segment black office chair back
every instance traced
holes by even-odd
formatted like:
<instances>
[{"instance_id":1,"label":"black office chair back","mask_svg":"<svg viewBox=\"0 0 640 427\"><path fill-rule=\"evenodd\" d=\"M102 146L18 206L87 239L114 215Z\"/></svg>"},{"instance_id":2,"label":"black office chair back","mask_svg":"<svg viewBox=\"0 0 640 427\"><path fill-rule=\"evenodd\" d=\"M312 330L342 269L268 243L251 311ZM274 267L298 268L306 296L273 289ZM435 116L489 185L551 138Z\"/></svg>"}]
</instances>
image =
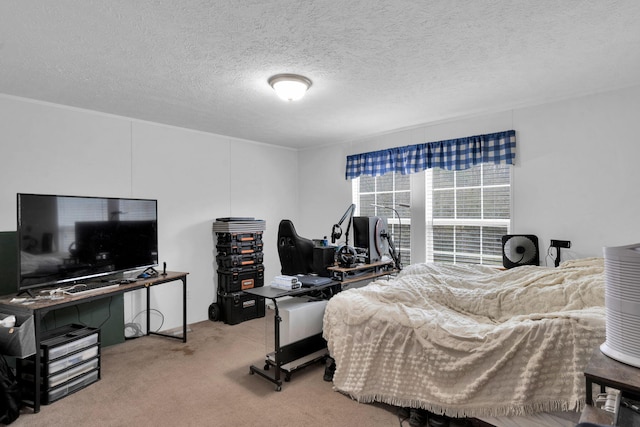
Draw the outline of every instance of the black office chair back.
<instances>
[{"instance_id":1,"label":"black office chair back","mask_svg":"<svg viewBox=\"0 0 640 427\"><path fill-rule=\"evenodd\" d=\"M290 220L285 219L280 222L278 232L278 250L281 266L281 273L285 275L306 274L311 273L313 269L313 250L314 244L312 240L302 237L298 235L293 224Z\"/></svg>"}]
</instances>

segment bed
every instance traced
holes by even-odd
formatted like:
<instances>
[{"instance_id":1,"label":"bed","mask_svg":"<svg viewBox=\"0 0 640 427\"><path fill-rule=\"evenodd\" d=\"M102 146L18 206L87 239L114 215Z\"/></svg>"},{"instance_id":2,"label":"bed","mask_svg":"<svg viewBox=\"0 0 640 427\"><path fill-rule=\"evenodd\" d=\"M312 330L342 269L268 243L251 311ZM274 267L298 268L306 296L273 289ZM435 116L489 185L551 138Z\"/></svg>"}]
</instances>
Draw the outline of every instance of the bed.
<instances>
[{"instance_id":1,"label":"bed","mask_svg":"<svg viewBox=\"0 0 640 427\"><path fill-rule=\"evenodd\" d=\"M396 278L375 281L362 288L347 290L336 295L327 303L323 323L323 333L336 366L333 378L334 388L361 402L380 402L403 407L419 408L453 417L467 417L485 419L490 421L556 412L576 414L584 405L584 370L594 349L605 340L604 261L598 258L565 261L558 268L526 266L503 270L488 266L429 263L408 266Z\"/></svg>"}]
</instances>

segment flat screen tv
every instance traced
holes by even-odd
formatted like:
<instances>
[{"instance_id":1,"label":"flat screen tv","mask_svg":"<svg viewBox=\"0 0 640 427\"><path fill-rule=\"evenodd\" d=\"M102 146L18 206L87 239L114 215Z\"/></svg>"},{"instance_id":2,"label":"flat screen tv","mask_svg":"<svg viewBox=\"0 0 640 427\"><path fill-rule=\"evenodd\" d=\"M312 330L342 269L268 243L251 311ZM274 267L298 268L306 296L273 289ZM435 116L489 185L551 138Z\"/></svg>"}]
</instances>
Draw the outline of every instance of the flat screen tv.
<instances>
[{"instance_id":1,"label":"flat screen tv","mask_svg":"<svg viewBox=\"0 0 640 427\"><path fill-rule=\"evenodd\" d=\"M148 268L158 265L157 204L157 200L29 194L19 193L17 197L18 286L18 293L28 292L32 289L74 282Z\"/></svg>"}]
</instances>

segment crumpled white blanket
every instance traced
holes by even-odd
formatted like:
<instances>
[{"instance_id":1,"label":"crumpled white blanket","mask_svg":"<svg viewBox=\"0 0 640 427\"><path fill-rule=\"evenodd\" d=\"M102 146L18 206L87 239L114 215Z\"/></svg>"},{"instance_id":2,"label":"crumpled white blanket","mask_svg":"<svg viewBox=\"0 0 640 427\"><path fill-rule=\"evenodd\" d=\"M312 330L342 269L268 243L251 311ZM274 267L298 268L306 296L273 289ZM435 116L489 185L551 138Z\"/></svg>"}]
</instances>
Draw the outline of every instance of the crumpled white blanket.
<instances>
[{"instance_id":1,"label":"crumpled white blanket","mask_svg":"<svg viewBox=\"0 0 640 427\"><path fill-rule=\"evenodd\" d=\"M459 265L432 263L411 265L391 280L378 280L364 287L341 292L329 300L325 311L323 332L330 354L335 360L334 388L361 402L382 402L398 406L422 408L447 415L472 417L522 415L544 411L580 410L584 404L585 383L583 372L592 353L605 340L604 261L600 257L563 262L559 268L527 266L504 270L478 265Z\"/></svg>"}]
</instances>

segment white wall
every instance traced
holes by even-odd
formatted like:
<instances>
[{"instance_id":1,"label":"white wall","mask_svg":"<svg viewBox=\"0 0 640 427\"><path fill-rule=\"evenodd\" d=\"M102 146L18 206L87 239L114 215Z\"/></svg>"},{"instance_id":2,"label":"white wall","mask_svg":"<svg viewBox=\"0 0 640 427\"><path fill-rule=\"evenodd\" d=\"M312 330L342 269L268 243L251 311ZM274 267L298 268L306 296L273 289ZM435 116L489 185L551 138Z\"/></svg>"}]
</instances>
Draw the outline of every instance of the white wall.
<instances>
[{"instance_id":1,"label":"white wall","mask_svg":"<svg viewBox=\"0 0 640 427\"><path fill-rule=\"evenodd\" d=\"M517 163L513 170L513 233L536 233L545 249L551 238L572 240L573 247L566 257L601 256L603 247L640 242L640 228L636 225L640 216L640 168L636 167L640 153L640 86L560 102L411 128L328 147L296 151L258 143L4 96L0 95L0 231L13 231L16 227L16 192L125 197L156 198L159 203L160 262L166 262L169 270L188 271L188 323L206 319L208 306L215 298L216 271L211 223L219 216L252 216L266 220L264 273L268 279L280 271L276 240L278 222L285 217L292 220L301 235L317 239L329 234L351 202L351 182L343 178L347 154L511 129L517 132ZM177 327L182 320L177 287L166 286L157 291L151 304L165 314L165 329ZM126 322L141 309L141 296L132 295L126 300ZM417 231L425 202L413 199L412 204L412 228ZM413 255L423 253L415 248L421 239L413 235Z\"/></svg>"},{"instance_id":2,"label":"white wall","mask_svg":"<svg viewBox=\"0 0 640 427\"><path fill-rule=\"evenodd\" d=\"M548 244L551 238L572 240L572 250L579 254L602 256L602 247L628 244L640 242L640 169L637 162L640 157L640 86L632 88L516 111L514 115L514 127L518 132L519 158L516 170L514 214L516 230L530 230Z\"/></svg>"},{"instance_id":3,"label":"white wall","mask_svg":"<svg viewBox=\"0 0 640 427\"><path fill-rule=\"evenodd\" d=\"M333 223L337 222L351 201L351 182L344 179L346 155L423 142L428 142L512 129L517 133L516 165L513 170L513 232L538 234L542 251L546 251L551 239L571 240L573 248L563 251L563 259L591 256L602 256L602 247L640 242L640 169L638 165L640 152L640 86L532 107L421 126L342 144L301 151L299 157L301 222L298 227L308 236L318 236L329 232ZM413 199L412 204L412 229L423 217L424 201ZM424 241L424 233L412 236L413 261L425 253L417 245ZM317 210L315 202L323 201L323 206Z\"/></svg>"},{"instance_id":4,"label":"white wall","mask_svg":"<svg viewBox=\"0 0 640 427\"><path fill-rule=\"evenodd\" d=\"M277 224L282 218L289 216L298 203L297 190L297 151L210 134L4 96L0 96L0 231L16 231L16 192L97 196L153 198L158 200L160 262L166 262L168 270L188 272L188 323L207 319L209 305L214 301L217 279L213 236L211 226L216 217L251 216L266 220L265 245L265 276L278 274L280 269L276 241ZM180 285L159 286L153 293L152 305L165 315L163 330L181 325ZM144 306L142 295L127 294L125 301L125 322L130 321ZM152 315L152 330L159 326ZM135 321L144 323L144 316L138 316Z\"/></svg>"}]
</instances>

